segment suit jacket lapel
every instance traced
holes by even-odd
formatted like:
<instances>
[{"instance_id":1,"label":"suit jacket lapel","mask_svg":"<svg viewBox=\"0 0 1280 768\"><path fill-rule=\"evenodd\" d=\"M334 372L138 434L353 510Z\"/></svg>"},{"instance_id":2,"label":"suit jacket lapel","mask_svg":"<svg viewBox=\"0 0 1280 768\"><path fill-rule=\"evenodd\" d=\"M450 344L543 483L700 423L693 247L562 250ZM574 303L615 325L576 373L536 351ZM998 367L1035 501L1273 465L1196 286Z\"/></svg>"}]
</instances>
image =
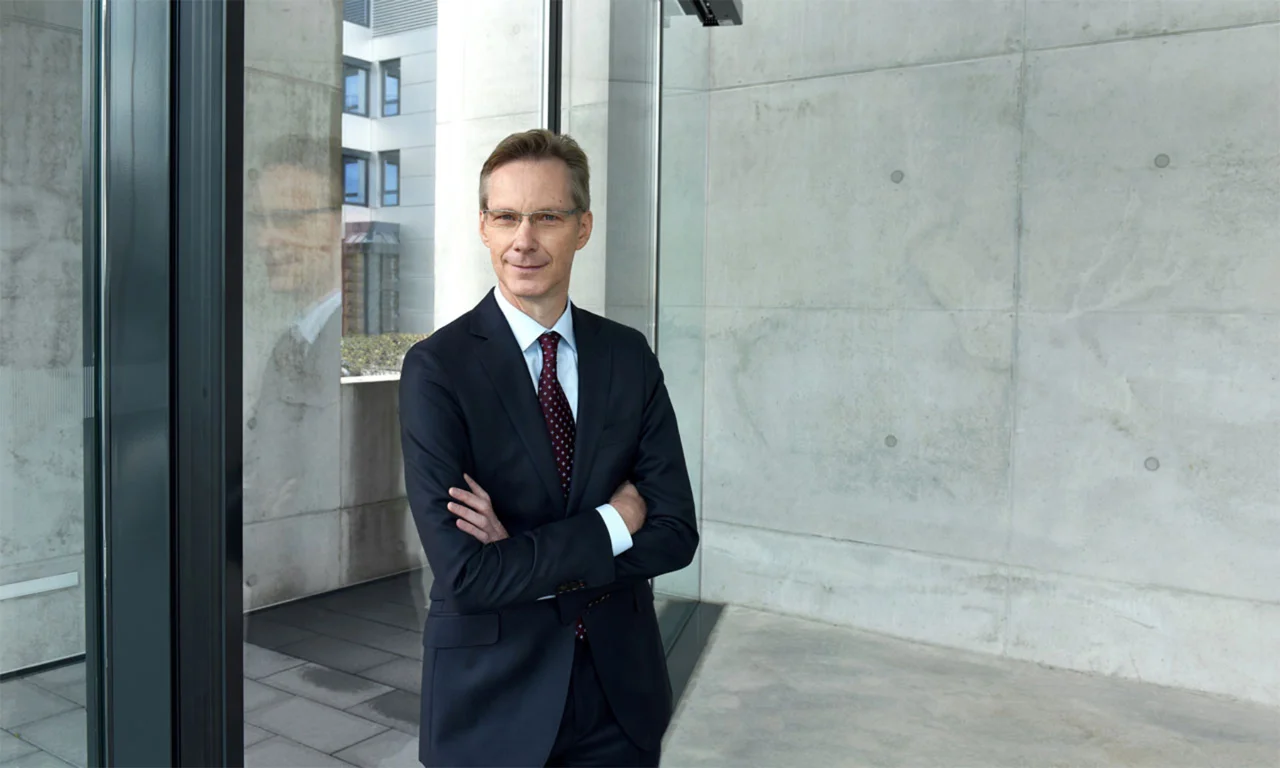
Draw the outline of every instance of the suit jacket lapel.
<instances>
[{"instance_id":1,"label":"suit jacket lapel","mask_svg":"<svg viewBox=\"0 0 1280 768\"><path fill-rule=\"evenodd\" d=\"M472 333L485 339L480 345L478 354L482 364L499 395L499 399L532 459L538 475L554 504L563 509L565 502L557 473L553 450L543 415L523 355L491 292L474 311Z\"/></svg>"},{"instance_id":2,"label":"suit jacket lapel","mask_svg":"<svg viewBox=\"0 0 1280 768\"><path fill-rule=\"evenodd\" d=\"M575 458L567 512L579 509L585 501L584 497L603 427L611 376L611 351L600 335L601 325L597 317L573 306L574 333L576 337L579 381L578 390L578 412L576 424Z\"/></svg>"}]
</instances>

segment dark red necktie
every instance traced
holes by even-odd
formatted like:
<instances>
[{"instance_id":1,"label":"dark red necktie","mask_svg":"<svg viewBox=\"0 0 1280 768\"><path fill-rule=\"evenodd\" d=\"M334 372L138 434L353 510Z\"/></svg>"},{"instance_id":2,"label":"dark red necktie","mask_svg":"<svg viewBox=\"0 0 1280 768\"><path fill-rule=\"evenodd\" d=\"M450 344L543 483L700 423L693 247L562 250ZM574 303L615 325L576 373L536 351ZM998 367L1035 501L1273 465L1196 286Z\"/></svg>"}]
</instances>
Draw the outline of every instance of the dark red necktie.
<instances>
[{"instance_id":1,"label":"dark red necktie","mask_svg":"<svg viewBox=\"0 0 1280 768\"><path fill-rule=\"evenodd\" d=\"M554 331L543 334L538 340L542 351L543 363L538 383L538 397L551 440L562 491L567 499L571 484L576 434L576 428L572 410L558 379L557 366L557 352L561 336ZM585 639L585 628L580 617L574 630L578 639Z\"/></svg>"}]
</instances>

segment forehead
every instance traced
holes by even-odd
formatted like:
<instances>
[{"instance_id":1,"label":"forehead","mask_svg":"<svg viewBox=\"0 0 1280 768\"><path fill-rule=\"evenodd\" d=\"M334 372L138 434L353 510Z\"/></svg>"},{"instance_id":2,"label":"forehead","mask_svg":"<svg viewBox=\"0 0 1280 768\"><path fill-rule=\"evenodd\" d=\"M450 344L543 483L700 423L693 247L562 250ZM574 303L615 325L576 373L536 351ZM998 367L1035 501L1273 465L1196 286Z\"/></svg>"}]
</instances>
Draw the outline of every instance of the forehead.
<instances>
[{"instance_id":1,"label":"forehead","mask_svg":"<svg viewBox=\"0 0 1280 768\"><path fill-rule=\"evenodd\" d=\"M527 210L539 208L567 208L572 206L570 173L567 165L558 158L517 160L500 166L491 173L487 187L489 206L493 208L513 208Z\"/></svg>"}]
</instances>

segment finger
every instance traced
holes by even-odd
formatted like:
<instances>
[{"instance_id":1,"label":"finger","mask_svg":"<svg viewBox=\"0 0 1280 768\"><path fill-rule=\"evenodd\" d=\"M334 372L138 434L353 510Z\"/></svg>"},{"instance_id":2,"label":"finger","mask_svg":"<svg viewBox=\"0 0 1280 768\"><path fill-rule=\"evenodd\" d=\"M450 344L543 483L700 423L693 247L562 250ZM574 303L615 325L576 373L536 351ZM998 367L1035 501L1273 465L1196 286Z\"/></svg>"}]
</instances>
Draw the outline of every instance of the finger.
<instances>
[{"instance_id":1,"label":"finger","mask_svg":"<svg viewBox=\"0 0 1280 768\"><path fill-rule=\"evenodd\" d=\"M475 510L485 513L491 512L491 506L487 500L465 490L458 488L450 488L450 495L458 501Z\"/></svg>"},{"instance_id":2,"label":"finger","mask_svg":"<svg viewBox=\"0 0 1280 768\"><path fill-rule=\"evenodd\" d=\"M483 543L488 543L488 534L465 520L459 519L457 523L458 528Z\"/></svg>"},{"instance_id":3,"label":"finger","mask_svg":"<svg viewBox=\"0 0 1280 768\"><path fill-rule=\"evenodd\" d=\"M491 501L490 497L484 489L472 478L468 475L464 473L464 479L475 494L487 502Z\"/></svg>"},{"instance_id":4,"label":"finger","mask_svg":"<svg viewBox=\"0 0 1280 768\"><path fill-rule=\"evenodd\" d=\"M469 508L457 503L451 502L448 506L449 511L462 519L479 528L487 528L487 517L482 513Z\"/></svg>"}]
</instances>

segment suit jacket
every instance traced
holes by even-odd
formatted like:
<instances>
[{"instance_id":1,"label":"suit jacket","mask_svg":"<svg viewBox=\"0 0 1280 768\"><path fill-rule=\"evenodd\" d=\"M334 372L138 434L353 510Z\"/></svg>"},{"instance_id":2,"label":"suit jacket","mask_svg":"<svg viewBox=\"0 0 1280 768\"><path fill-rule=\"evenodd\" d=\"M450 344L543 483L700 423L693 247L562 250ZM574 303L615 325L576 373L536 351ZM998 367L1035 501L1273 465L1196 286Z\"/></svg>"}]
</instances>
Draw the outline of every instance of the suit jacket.
<instances>
[{"instance_id":1,"label":"suit jacket","mask_svg":"<svg viewBox=\"0 0 1280 768\"><path fill-rule=\"evenodd\" d=\"M641 748L658 749L670 720L672 698L649 578L682 568L692 560L698 541L694 503L676 420L655 354L639 332L576 307L572 309L579 364L579 399L574 469L567 501L559 485L551 443L523 355L491 291L477 307L413 347L405 357L400 386L401 427L408 501L434 577L424 634L420 758L425 765L543 766L553 745L563 715L575 648L574 621L582 615L601 684L622 728ZM464 471L486 490L510 538L485 546L456 527L456 518L447 508L449 487L465 487ZM628 550L615 558L606 526L597 510L629 478L647 503L647 519Z\"/></svg>"}]
</instances>

